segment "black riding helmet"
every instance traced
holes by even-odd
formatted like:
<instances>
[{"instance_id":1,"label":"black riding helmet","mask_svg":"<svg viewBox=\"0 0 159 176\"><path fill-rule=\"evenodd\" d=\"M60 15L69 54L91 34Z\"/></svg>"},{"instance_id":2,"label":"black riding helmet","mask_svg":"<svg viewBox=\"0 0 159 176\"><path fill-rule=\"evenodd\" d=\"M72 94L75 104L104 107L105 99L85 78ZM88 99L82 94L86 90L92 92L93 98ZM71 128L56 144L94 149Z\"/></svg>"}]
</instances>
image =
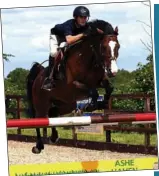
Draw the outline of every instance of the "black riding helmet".
<instances>
[{"instance_id":1,"label":"black riding helmet","mask_svg":"<svg viewBox=\"0 0 159 176\"><path fill-rule=\"evenodd\" d=\"M84 6L79 6L75 8L73 12L73 17L82 16L90 17L90 13L88 9L89 8L87 8Z\"/></svg>"}]
</instances>

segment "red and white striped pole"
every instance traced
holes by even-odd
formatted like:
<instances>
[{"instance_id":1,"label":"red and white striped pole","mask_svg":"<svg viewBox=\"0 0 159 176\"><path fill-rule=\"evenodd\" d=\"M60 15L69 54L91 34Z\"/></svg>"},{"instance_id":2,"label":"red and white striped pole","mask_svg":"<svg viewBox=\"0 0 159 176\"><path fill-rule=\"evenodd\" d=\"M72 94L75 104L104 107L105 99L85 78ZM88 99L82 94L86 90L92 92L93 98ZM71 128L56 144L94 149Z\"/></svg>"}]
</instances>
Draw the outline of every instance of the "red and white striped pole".
<instances>
[{"instance_id":1,"label":"red and white striped pole","mask_svg":"<svg viewBox=\"0 0 159 176\"><path fill-rule=\"evenodd\" d=\"M68 117L50 118L44 118L24 119L7 120L7 128L12 128L19 127L23 128L42 127L56 126L54 127L63 126L81 126L88 125L96 123L100 123L125 122L144 121L155 121L156 119L156 114L154 113L139 113L137 114L117 114L105 116L101 115L89 116L84 116Z\"/></svg>"}]
</instances>

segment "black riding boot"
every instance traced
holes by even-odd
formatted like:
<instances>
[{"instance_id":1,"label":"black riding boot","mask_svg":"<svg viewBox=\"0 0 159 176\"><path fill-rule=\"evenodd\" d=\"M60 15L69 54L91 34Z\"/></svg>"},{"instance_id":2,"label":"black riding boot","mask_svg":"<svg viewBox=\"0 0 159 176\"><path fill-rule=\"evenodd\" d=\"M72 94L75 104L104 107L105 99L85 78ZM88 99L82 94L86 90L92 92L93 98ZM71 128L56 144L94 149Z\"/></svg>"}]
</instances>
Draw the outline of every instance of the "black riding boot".
<instances>
[{"instance_id":1,"label":"black riding boot","mask_svg":"<svg viewBox=\"0 0 159 176\"><path fill-rule=\"evenodd\" d=\"M53 88L55 87L55 82L54 84L53 78L54 74L53 73L51 77L51 74L53 70L54 62L55 62L53 57L49 56L49 66L47 71L46 78L44 81L43 87L42 88L49 91Z\"/></svg>"}]
</instances>

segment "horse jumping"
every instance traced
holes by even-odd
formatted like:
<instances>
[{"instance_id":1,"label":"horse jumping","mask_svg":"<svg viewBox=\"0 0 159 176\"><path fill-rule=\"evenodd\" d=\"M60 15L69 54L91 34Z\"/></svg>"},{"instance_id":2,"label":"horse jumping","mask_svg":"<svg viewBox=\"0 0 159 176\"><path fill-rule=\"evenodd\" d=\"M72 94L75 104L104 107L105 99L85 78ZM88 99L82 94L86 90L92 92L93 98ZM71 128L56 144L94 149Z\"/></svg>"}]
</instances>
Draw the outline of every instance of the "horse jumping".
<instances>
[{"instance_id":1,"label":"horse jumping","mask_svg":"<svg viewBox=\"0 0 159 176\"><path fill-rule=\"evenodd\" d=\"M89 36L73 45L66 48L62 49L62 54L64 57L60 62L61 67L60 68L63 72L66 77L62 80L56 80L56 88L50 91L51 92L41 89L45 76L47 69L38 63L35 63L32 67L28 75L27 80L27 95L29 104L32 111L32 118L49 117L51 116L56 117L64 115L76 109L76 101L82 100L88 97L89 91L91 89L100 87L104 86L106 93L105 101L108 101L112 92L112 88L108 79L107 80L107 76L114 76L117 72L117 66L116 61L118 57L118 53L120 46L117 38L118 34L118 28L113 29L113 27L108 23L101 20L96 20L98 21L91 22L90 25L92 29L92 35ZM36 146L32 150L33 153L40 153L44 148L43 142L41 138L40 129L36 128L37 135L37 139ZM52 134L50 139L54 144L58 138L58 134L56 128L52 126ZM97 28L103 32L100 32L94 29Z\"/></svg>"}]
</instances>

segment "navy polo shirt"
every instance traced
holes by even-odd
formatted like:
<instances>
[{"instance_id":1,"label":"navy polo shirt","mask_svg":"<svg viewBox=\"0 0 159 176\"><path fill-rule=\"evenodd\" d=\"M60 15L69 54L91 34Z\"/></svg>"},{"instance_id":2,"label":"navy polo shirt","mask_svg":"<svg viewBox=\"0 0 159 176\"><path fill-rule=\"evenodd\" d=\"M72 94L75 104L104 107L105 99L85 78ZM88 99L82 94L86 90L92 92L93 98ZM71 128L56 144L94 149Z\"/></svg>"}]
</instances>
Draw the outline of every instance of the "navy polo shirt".
<instances>
[{"instance_id":1,"label":"navy polo shirt","mask_svg":"<svg viewBox=\"0 0 159 176\"><path fill-rule=\"evenodd\" d=\"M87 29L88 25L86 25L83 27L84 26L80 27L77 27L75 23L75 20L73 19L69 19L71 20L68 20L65 22L64 23L55 25L55 27L51 29L51 33L56 35L58 36L65 41L65 37L69 35L73 35L72 36L82 33Z\"/></svg>"}]
</instances>

